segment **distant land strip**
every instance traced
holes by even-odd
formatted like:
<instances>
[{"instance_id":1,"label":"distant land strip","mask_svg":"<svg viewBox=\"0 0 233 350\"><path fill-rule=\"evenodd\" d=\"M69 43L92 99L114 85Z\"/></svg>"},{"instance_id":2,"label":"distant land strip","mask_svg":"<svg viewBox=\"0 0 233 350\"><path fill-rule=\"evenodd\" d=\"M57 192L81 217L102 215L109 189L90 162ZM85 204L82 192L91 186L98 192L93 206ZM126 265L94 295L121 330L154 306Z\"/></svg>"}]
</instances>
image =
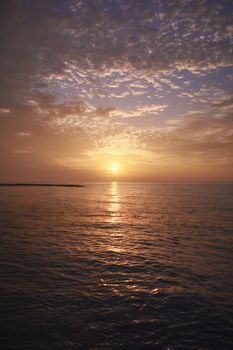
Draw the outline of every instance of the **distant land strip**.
<instances>
[{"instance_id":1,"label":"distant land strip","mask_svg":"<svg viewBox=\"0 0 233 350\"><path fill-rule=\"evenodd\" d=\"M83 185L77 184L57 184L35 183L0 183L0 186L11 186L11 187L15 186L22 187L22 186L27 187L84 187Z\"/></svg>"}]
</instances>

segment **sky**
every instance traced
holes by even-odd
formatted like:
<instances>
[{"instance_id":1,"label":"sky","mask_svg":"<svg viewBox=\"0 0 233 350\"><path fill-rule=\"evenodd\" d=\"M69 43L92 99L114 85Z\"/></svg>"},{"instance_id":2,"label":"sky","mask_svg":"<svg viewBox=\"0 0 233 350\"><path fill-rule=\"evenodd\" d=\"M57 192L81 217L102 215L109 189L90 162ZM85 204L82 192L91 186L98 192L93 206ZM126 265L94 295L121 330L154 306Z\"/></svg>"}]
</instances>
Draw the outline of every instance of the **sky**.
<instances>
[{"instance_id":1,"label":"sky","mask_svg":"<svg viewBox=\"0 0 233 350\"><path fill-rule=\"evenodd\" d=\"M97 181L141 181L198 182L233 181L233 80L233 4L231 0L74 0L2 0L0 4L1 19L0 24L0 181L5 182L74 182Z\"/></svg>"}]
</instances>

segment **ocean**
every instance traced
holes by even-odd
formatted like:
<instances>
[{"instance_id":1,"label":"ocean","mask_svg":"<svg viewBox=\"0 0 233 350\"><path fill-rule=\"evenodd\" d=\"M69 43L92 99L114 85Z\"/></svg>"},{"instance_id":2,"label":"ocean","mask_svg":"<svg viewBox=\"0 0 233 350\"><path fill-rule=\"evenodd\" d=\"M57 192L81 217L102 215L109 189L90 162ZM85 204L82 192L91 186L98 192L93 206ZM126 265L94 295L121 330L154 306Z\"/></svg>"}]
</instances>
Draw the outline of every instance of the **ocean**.
<instances>
[{"instance_id":1,"label":"ocean","mask_svg":"<svg viewBox=\"0 0 233 350\"><path fill-rule=\"evenodd\" d=\"M88 349L92 350L133 349L160 349L164 350L183 349L233 349L233 343L233 202L233 184L182 184L122 183L86 183L84 188L62 188L0 187L0 345L3 350Z\"/></svg>"}]
</instances>

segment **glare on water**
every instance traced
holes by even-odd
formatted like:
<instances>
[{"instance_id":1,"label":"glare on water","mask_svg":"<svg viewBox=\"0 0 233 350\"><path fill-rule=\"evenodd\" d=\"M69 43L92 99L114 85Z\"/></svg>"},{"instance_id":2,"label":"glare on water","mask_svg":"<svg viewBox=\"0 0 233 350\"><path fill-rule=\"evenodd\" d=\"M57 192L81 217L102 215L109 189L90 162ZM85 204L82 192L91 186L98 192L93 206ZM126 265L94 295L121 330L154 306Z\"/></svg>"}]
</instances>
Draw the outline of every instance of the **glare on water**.
<instances>
[{"instance_id":1,"label":"glare on water","mask_svg":"<svg viewBox=\"0 0 233 350\"><path fill-rule=\"evenodd\" d=\"M121 207L120 198L118 190L118 183L116 182L112 182L110 188L110 199L109 208L108 210L110 214L109 222L112 224L113 230L110 231L109 238L107 245L107 249L110 251L117 252L115 253L120 253L124 251L124 232L123 234L121 230L119 230L119 225L121 218L121 213L120 215Z\"/></svg>"}]
</instances>

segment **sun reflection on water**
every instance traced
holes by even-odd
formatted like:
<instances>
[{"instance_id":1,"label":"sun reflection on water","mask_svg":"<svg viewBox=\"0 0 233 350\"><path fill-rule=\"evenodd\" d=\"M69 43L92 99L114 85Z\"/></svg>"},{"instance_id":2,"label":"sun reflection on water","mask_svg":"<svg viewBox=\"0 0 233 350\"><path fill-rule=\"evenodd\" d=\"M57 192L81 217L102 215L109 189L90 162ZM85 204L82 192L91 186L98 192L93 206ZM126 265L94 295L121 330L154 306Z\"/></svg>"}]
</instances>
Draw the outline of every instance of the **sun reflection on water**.
<instances>
[{"instance_id":1,"label":"sun reflection on water","mask_svg":"<svg viewBox=\"0 0 233 350\"><path fill-rule=\"evenodd\" d=\"M118 184L117 182L113 182L111 183L110 192L110 198L111 198L109 207L109 211L111 214L111 218L110 220L113 224L118 222L120 217L120 205L118 188Z\"/></svg>"},{"instance_id":2,"label":"sun reflection on water","mask_svg":"<svg viewBox=\"0 0 233 350\"><path fill-rule=\"evenodd\" d=\"M110 192L110 198L111 198L108 210L109 210L110 214L110 219L109 219L112 227L109 236L109 243L107 249L108 250L116 253L120 253L124 251L123 241L124 235L120 227L121 225L121 217L120 212L121 206L119 193L118 184L117 182L113 182L111 183Z\"/></svg>"}]
</instances>

